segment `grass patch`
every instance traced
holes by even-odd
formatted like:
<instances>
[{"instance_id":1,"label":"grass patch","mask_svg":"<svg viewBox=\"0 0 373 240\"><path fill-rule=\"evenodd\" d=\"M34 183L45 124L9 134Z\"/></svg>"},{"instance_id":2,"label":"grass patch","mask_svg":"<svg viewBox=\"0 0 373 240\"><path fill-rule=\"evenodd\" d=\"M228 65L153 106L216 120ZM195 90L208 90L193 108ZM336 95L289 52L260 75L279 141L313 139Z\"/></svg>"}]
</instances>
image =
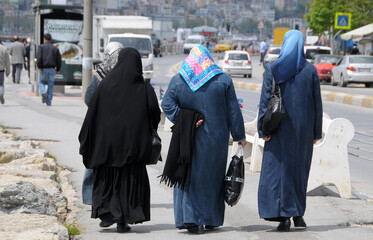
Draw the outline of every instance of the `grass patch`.
<instances>
[{"instance_id":1,"label":"grass patch","mask_svg":"<svg viewBox=\"0 0 373 240\"><path fill-rule=\"evenodd\" d=\"M74 223L70 224L66 224L64 225L68 231L69 236L71 236L80 235L81 233L81 231L76 227Z\"/></svg>"},{"instance_id":2,"label":"grass patch","mask_svg":"<svg viewBox=\"0 0 373 240\"><path fill-rule=\"evenodd\" d=\"M49 153L47 157L53 159L55 161L56 161L56 157L54 155L50 154Z\"/></svg>"},{"instance_id":3,"label":"grass patch","mask_svg":"<svg viewBox=\"0 0 373 240\"><path fill-rule=\"evenodd\" d=\"M2 132L5 133L9 133L8 128L9 127L2 126Z\"/></svg>"}]
</instances>

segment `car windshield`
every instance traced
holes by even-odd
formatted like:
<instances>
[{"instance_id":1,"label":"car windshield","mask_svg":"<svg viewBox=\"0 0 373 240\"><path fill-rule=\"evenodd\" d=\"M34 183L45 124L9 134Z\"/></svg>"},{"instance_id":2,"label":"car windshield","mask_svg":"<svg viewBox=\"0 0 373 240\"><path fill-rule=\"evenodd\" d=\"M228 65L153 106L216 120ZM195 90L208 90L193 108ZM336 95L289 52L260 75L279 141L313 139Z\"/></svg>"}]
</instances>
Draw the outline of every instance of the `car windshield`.
<instances>
[{"instance_id":1,"label":"car windshield","mask_svg":"<svg viewBox=\"0 0 373 240\"><path fill-rule=\"evenodd\" d=\"M315 63L334 63L338 62L341 57L324 56L323 56L322 56L318 58L317 57Z\"/></svg>"},{"instance_id":2,"label":"car windshield","mask_svg":"<svg viewBox=\"0 0 373 240\"><path fill-rule=\"evenodd\" d=\"M274 48L276 49L271 49L270 52L270 54L280 54L281 49L279 48Z\"/></svg>"},{"instance_id":3,"label":"car windshield","mask_svg":"<svg viewBox=\"0 0 373 240\"><path fill-rule=\"evenodd\" d=\"M352 63L363 63L372 64L373 62L373 57L350 57L350 58L349 62Z\"/></svg>"},{"instance_id":4,"label":"car windshield","mask_svg":"<svg viewBox=\"0 0 373 240\"><path fill-rule=\"evenodd\" d=\"M140 52L141 55L152 53L152 49L151 42L149 39L143 38L132 38L116 37L112 37L110 40L110 42L119 42L125 47L132 47L136 49Z\"/></svg>"},{"instance_id":5,"label":"car windshield","mask_svg":"<svg viewBox=\"0 0 373 240\"><path fill-rule=\"evenodd\" d=\"M229 54L228 59L229 60L248 60L248 55L246 54L240 54L234 53L236 54Z\"/></svg>"},{"instance_id":6,"label":"car windshield","mask_svg":"<svg viewBox=\"0 0 373 240\"><path fill-rule=\"evenodd\" d=\"M222 40L218 41L218 44L230 44L230 41L226 40Z\"/></svg>"},{"instance_id":7,"label":"car windshield","mask_svg":"<svg viewBox=\"0 0 373 240\"><path fill-rule=\"evenodd\" d=\"M330 50L316 49L310 49L306 50L306 56L305 54L306 59L311 59L315 56L313 55L320 54L330 54Z\"/></svg>"},{"instance_id":8,"label":"car windshield","mask_svg":"<svg viewBox=\"0 0 373 240\"><path fill-rule=\"evenodd\" d=\"M197 44L201 43L200 42L200 39L196 38L190 38L186 40L186 43Z\"/></svg>"}]
</instances>

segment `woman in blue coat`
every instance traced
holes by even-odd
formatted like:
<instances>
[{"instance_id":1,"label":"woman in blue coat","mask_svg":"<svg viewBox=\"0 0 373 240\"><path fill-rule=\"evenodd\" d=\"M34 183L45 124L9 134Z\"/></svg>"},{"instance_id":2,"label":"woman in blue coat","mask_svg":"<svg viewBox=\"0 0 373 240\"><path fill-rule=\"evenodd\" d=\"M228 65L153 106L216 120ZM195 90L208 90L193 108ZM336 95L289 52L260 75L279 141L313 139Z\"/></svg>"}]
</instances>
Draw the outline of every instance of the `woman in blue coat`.
<instances>
[{"instance_id":1,"label":"woman in blue coat","mask_svg":"<svg viewBox=\"0 0 373 240\"><path fill-rule=\"evenodd\" d=\"M225 205L224 200L224 181L227 159L229 136L230 132L234 141L239 141L242 146L246 145L243 118L237 100L233 83L230 77L226 74L214 63L211 55L205 47L199 46L192 49L190 54L183 63L179 71L171 80L162 103L162 109L171 122L175 122L179 109L188 109L201 113L204 117L203 122L196 131L193 149L189 190L185 191L175 186L174 191L174 206L175 224L177 228L182 229L187 228L190 233L204 233L204 228L209 229L223 225Z\"/></svg>"},{"instance_id":2,"label":"woman in blue coat","mask_svg":"<svg viewBox=\"0 0 373 240\"><path fill-rule=\"evenodd\" d=\"M301 32L294 29L285 34L281 51L278 59L266 65L259 108L258 129L259 136L265 140L261 174L258 193L258 205L260 217L266 220L280 222L277 231L290 231L290 217L293 217L294 227L307 227L303 217L306 206L306 191L313 150L313 144L322 137L322 103L320 91L320 84L316 68L311 64L307 62L304 56L304 38ZM286 113L276 132L267 136L263 133L262 123L271 94L272 84L272 77L280 88Z\"/></svg>"}]
</instances>

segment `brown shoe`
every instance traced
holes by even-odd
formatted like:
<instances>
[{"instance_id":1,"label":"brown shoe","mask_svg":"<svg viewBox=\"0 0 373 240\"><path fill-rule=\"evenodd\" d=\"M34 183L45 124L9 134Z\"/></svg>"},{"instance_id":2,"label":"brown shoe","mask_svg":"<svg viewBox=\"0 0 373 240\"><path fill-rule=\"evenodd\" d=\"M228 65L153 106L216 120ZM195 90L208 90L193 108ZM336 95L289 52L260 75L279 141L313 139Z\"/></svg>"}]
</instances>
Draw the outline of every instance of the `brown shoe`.
<instances>
[{"instance_id":1,"label":"brown shoe","mask_svg":"<svg viewBox=\"0 0 373 240\"><path fill-rule=\"evenodd\" d=\"M4 104L5 101L3 95L0 95L0 100L1 104Z\"/></svg>"},{"instance_id":2,"label":"brown shoe","mask_svg":"<svg viewBox=\"0 0 373 240\"><path fill-rule=\"evenodd\" d=\"M43 94L42 95L42 103L45 103L46 102L47 94L45 93Z\"/></svg>"}]
</instances>

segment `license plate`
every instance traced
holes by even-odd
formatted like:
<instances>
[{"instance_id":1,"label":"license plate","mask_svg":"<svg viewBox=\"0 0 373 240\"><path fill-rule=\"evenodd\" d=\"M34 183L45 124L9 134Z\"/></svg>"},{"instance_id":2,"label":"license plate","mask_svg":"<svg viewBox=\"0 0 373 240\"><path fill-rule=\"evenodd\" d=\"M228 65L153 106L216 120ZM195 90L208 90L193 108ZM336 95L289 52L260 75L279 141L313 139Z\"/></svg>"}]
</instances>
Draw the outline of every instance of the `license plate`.
<instances>
[{"instance_id":1,"label":"license plate","mask_svg":"<svg viewBox=\"0 0 373 240\"><path fill-rule=\"evenodd\" d=\"M359 72L370 72L373 70L370 68L359 68Z\"/></svg>"},{"instance_id":2,"label":"license plate","mask_svg":"<svg viewBox=\"0 0 373 240\"><path fill-rule=\"evenodd\" d=\"M235 62L234 65L235 66L242 66L243 64L239 62Z\"/></svg>"}]
</instances>

